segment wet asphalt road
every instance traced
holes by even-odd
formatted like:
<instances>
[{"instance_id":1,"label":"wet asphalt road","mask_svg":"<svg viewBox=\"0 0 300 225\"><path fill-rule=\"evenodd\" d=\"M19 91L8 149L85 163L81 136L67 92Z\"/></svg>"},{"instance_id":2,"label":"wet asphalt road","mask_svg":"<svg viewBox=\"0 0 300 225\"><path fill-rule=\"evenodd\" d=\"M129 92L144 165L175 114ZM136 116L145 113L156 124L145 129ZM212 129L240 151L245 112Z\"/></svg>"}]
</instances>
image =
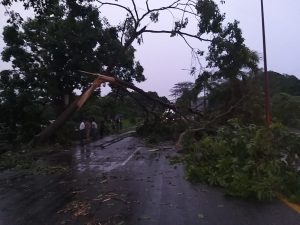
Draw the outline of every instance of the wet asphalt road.
<instances>
[{"instance_id":1,"label":"wet asphalt road","mask_svg":"<svg viewBox=\"0 0 300 225\"><path fill-rule=\"evenodd\" d=\"M65 151L60 157L70 165L70 169L61 175L30 174L26 172L5 171L0 174L0 225L28 225L81 224L92 225L96 224L109 225L199 225L203 224L220 225L300 225L300 215L277 200L267 203L251 202L225 197L220 189L209 187L205 185L194 185L184 179L184 171L182 165L171 165L168 158L176 154L172 145L167 143L156 146L149 146L137 138L126 135L109 137L83 147L78 146L69 151Z\"/></svg>"}]
</instances>

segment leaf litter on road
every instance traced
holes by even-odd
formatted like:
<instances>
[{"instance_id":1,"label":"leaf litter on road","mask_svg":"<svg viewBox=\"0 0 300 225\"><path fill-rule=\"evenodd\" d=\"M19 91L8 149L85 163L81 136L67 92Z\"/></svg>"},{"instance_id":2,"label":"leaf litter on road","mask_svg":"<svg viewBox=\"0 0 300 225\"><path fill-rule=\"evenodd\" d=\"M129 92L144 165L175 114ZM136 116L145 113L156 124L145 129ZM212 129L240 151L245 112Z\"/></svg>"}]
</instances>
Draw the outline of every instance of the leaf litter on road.
<instances>
[{"instance_id":1,"label":"leaf litter on road","mask_svg":"<svg viewBox=\"0 0 300 225\"><path fill-rule=\"evenodd\" d=\"M85 201L74 201L70 203L65 208L57 212L58 214L63 213L71 213L76 217L81 216L85 216L89 214L91 207L90 203Z\"/></svg>"},{"instance_id":2,"label":"leaf litter on road","mask_svg":"<svg viewBox=\"0 0 300 225\"><path fill-rule=\"evenodd\" d=\"M123 199L122 195L120 196L119 194L111 192L108 192L110 193L102 194L98 195L97 198L93 199L93 201L99 201L104 203L109 201L111 200L115 200L120 201L126 204L128 203L127 201Z\"/></svg>"}]
</instances>

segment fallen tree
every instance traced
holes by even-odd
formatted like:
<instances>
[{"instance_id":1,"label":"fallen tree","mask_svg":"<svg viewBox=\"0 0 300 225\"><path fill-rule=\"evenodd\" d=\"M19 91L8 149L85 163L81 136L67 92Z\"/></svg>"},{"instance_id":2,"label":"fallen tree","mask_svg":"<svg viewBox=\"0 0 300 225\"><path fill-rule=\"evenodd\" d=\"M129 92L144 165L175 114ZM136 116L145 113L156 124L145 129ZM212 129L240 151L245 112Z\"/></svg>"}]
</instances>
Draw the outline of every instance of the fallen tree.
<instances>
[{"instance_id":1,"label":"fallen tree","mask_svg":"<svg viewBox=\"0 0 300 225\"><path fill-rule=\"evenodd\" d=\"M121 87L124 91L128 88L135 91L143 96L156 103L159 104L167 109L170 109L182 116L185 120L190 121L181 114L178 110L174 104L170 104L153 97L147 93L143 90L128 82L123 81L115 77L94 73L84 71L80 71L87 74L92 75L98 77L94 81L92 85L79 97L70 105L67 108L56 120L40 133L36 135L30 143L30 145L34 146L42 143L48 138L53 135L55 131L61 127L65 122L73 113L81 108L89 98L95 89L101 86L101 84L108 83L113 86Z\"/></svg>"}]
</instances>

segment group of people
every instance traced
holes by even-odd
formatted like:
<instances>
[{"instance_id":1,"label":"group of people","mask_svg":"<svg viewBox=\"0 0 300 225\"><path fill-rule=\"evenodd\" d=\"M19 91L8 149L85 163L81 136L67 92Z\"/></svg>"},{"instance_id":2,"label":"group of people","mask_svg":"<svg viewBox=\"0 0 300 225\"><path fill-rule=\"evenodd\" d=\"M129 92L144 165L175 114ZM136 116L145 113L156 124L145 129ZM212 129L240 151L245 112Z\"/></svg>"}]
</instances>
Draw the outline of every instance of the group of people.
<instances>
[{"instance_id":1,"label":"group of people","mask_svg":"<svg viewBox=\"0 0 300 225\"><path fill-rule=\"evenodd\" d=\"M81 144L83 144L83 141L86 140L95 140L97 138L98 134L98 125L95 120L96 119L92 118L90 119L86 119L81 121L80 126L79 124L80 140Z\"/></svg>"},{"instance_id":2,"label":"group of people","mask_svg":"<svg viewBox=\"0 0 300 225\"><path fill-rule=\"evenodd\" d=\"M80 143L83 144L85 140L89 141L91 140L95 140L99 137L98 136L102 137L104 134L108 134L112 131L113 132L118 132L123 129L121 117L118 117L114 119L107 119L106 122L103 119L100 123L98 127L98 125L94 118L89 119L81 120L79 127Z\"/></svg>"},{"instance_id":3,"label":"group of people","mask_svg":"<svg viewBox=\"0 0 300 225\"><path fill-rule=\"evenodd\" d=\"M122 130L123 127L121 118L119 117L117 118L108 120L108 122L110 125L112 131L118 131Z\"/></svg>"}]
</instances>

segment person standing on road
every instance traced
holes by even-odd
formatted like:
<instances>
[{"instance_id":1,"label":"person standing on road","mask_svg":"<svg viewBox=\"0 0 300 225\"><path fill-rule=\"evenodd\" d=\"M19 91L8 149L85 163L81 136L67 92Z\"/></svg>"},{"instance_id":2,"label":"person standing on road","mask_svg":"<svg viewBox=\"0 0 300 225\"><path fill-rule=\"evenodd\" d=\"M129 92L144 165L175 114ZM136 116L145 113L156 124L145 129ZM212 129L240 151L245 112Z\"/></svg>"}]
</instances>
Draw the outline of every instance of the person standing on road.
<instances>
[{"instance_id":1,"label":"person standing on road","mask_svg":"<svg viewBox=\"0 0 300 225\"><path fill-rule=\"evenodd\" d=\"M96 123L94 118L92 118L91 121L92 121L91 126L91 135L93 140L96 140L98 127L97 123Z\"/></svg>"},{"instance_id":2,"label":"person standing on road","mask_svg":"<svg viewBox=\"0 0 300 225\"><path fill-rule=\"evenodd\" d=\"M82 119L79 127L80 142L81 146L82 145L84 144L85 132L86 134L85 129L85 123L83 121Z\"/></svg>"},{"instance_id":3,"label":"person standing on road","mask_svg":"<svg viewBox=\"0 0 300 225\"><path fill-rule=\"evenodd\" d=\"M85 124L85 132L87 141L91 140L90 139L91 129L91 122L87 119L84 124Z\"/></svg>"}]
</instances>

